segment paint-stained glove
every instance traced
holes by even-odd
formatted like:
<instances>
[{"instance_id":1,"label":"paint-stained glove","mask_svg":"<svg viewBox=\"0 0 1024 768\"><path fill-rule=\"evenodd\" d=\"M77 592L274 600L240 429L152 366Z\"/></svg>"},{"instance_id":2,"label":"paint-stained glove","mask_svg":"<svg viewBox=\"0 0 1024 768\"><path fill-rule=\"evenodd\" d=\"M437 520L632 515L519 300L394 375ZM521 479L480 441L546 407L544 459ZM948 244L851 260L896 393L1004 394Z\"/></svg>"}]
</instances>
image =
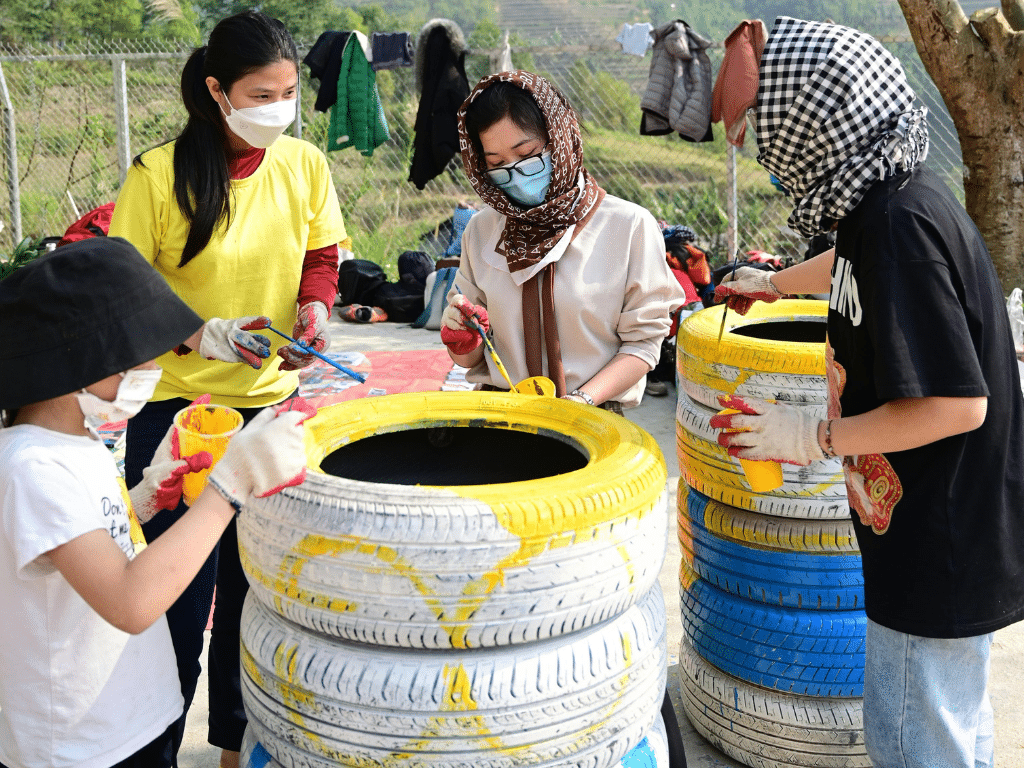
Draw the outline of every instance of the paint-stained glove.
<instances>
[{"instance_id":1,"label":"paint-stained glove","mask_svg":"<svg viewBox=\"0 0 1024 768\"><path fill-rule=\"evenodd\" d=\"M772 272L751 267L741 267L736 270L735 275L731 274L723 278L715 290L715 300L720 303L724 300L728 308L744 316L756 300L771 303L780 298L782 294L771 281Z\"/></svg>"},{"instance_id":2,"label":"paint-stained glove","mask_svg":"<svg viewBox=\"0 0 1024 768\"><path fill-rule=\"evenodd\" d=\"M206 359L230 362L244 362L255 369L260 369L263 359L270 356L269 337L251 332L271 326L270 318L263 316L249 316L235 319L212 318L204 324L198 352Z\"/></svg>"},{"instance_id":3,"label":"paint-stained glove","mask_svg":"<svg viewBox=\"0 0 1024 768\"><path fill-rule=\"evenodd\" d=\"M250 502L252 498L269 496L287 487L300 484L306 477L306 459L303 421L316 414L316 408L303 399L296 397L276 406L266 408L254 417L230 442L223 456L212 469L208 478L209 483L238 510Z\"/></svg>"},{"instance_id":4,"label":"paint-stained glove","mask_svg":"<svg viewBox=\"0 0 1024 768\"><path fill-rule=\"evenodd\" d=\"M724 430L718 435L717 443L728 448L729 455L748 460L768 460L805 466L813 461L829 458L819 445L817 435L819 421L806 411L793 406L771 403L756 398L719 395L718 400L723 407L738 410L742 413L712 416L709 422L712 428Z\"/></svg>"},{"instance_id":5,"label":"paint-stained glove","mask_svg":"<svg viewBox=\"0 0 1024 768\"><path fill-rule=\"evenodd\" d=\"M473 351L482 343L482 339L474 324L487 333L490 327L486 309L479 305L472 305L462 294L454 294L451 303L447 305L442 315L440 333L442 341L454 355L464 355Z\"/></svg>"},{"instance_id":6,"label":"paint-stained glove","mask_svg":"<svg viewBox=\"0 0 1024 768\"><path fill-rule=\"evenodd\" d=\"M181 500L183 476L210 467L212 463L212 455L205 450L183 459L179 459L179 451L177 427L172 424L157 448L151 463L142 471L142 480L128 492L132 506L140 523L146 523L162 510L176 508Z\"/></svg>"},{"instance_id":7,"label":"paint-stained glove","mask_svg":"<svg viewBox=\"0 0 1024 768\"><path fill-rule=\"evenodd\" d=\"M324 352L330 345L330 336L328 326L329 310L322 302L313 301L304 305L298 310L297 318L292 331L293 338L318 352ZM278 349L277 354L285 360L280 364L280 370L293 370L306 367L318 359L312 354L307 352L296 344L289 344Z\"/></svg>"}]
</instances>

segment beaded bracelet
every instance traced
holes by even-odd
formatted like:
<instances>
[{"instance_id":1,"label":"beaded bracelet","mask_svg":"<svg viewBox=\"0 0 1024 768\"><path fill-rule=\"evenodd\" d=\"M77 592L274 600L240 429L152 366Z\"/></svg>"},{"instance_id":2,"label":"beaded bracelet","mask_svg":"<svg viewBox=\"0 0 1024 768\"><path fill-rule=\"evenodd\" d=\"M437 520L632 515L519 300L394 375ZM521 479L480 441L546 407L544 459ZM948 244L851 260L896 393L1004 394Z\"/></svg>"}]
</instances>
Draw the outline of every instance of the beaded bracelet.
<instances>
[{"instance_id":1,"label":"beaded bracelet","mask_svg":"<svg viewBox=\"0 0 1024 768\"><path fill-rule=\"evenodd\" d=\"M583 399L586 404L592 406L596 405L593 399L588 393L578 389L574 389L570 394L572 396L577 396Z\"/></svg>"}]
</instances>

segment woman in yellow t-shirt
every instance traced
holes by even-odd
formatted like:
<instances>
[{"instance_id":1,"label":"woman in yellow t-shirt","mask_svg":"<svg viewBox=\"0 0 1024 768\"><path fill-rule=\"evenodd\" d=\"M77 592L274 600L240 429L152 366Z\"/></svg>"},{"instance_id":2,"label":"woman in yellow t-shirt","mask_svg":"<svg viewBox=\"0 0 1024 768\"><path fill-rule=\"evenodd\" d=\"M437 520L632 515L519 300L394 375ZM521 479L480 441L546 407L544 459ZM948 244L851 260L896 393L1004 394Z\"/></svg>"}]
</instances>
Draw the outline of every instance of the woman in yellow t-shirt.
<instances>
[{"instance_id":1,"label":"woman in yellow t-shirt","mask_svg":"<svg viewBox=\"0 0 1024 768\"><path fill-rule=\"evenodd\" d=\"M309 143L280 135L296 116L298 60L295 42L281 23L253 10L222 19L211 33L208 44L193 51L181 74L181 94L189 119L177 139L137 156L117 199L109 234L126 238L156 267L173 289L206 323L178 349L157 359L164 372L151 402L128 424L124 473L130 487L139 481L176 412L198 396L209 392L213 402L238 408L248 420L265 406L283 401L298 389L298 369L316 359L295 345L280 346L271 357L271 339L259 332L269 325L292 330L292 336L321 352L329 343L327 322L337 287L338 245L347 237L327 162L322 152ZM222 765L236 765L246 722L240 696L238 639L241 604L248 586L239 562L235 526L231 524L203 569L168 613L187 713L198 681L203 640L215 584L216 600L209 654L209 743L222 748ZM183 504L143 527L149 541L160 535L186 511Z\"/></svg>"}]
</instances>

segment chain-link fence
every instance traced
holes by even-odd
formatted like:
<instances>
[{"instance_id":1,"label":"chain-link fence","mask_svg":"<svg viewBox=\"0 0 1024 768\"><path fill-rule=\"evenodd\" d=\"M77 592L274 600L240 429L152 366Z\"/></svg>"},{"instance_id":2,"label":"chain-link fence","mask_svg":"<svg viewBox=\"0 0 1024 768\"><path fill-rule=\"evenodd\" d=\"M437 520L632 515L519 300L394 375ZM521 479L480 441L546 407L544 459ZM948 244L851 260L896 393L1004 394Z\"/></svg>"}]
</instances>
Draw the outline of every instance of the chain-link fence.
<instances>
[{"instance_id":1,"label":"chain-link fence","mask_svg":"<svg viewBox=\"0 0 1024 768\"><path fill-rule=\"evenodd\" d=\"M134 40L76 49L0 49L0 109L4 115L1 150L7 193L0 202L0 253L8 252L20 235L60 235L80 213L114 200L131 156L175 136L186 117L178 93L179 76L190 47ZM586 166L609 193L638 202L666 222L691 226L717 265L731 258L732 252L758 249L797 259L804 255L805 243L785 226L790 207L758 164L751 130L744 148L730 153L720 124L715 125L715 141L691 144L675 136L640 136L640 99L646 87L651 58L628 55L606 40L568 44L564 39L552 39L550 45L513 48L514 65L544 74L564 92L583 118ZM411 67L377 72L377 83L392 138L366 158L353 148L328 153L342 209L358 255L393 268L402 250L436 250L436 235L459 201L476 199L456 160L421 192L408 180L418 96ZM962 198L962 160L953 124L911 41L885 41L906 67L908 77L931 114L931 149L928 162ZM295 131L323 149L329 116L312 110L318 85L301 66L300 114ZM482 51L466 57L470 84L491 71L495 51ZM713 49L712 60L716 73L722 49Z\"/></svg>"}]
</instances>

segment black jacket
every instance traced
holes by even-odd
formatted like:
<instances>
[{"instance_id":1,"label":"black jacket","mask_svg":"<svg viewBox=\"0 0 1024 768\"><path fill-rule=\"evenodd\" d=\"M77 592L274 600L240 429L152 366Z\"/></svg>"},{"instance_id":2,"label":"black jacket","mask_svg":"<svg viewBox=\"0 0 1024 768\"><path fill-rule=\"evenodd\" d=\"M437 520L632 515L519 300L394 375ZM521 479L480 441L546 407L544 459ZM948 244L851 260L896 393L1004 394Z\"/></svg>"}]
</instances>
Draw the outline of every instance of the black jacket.
<instances>
[{"instance_id":1,"label":"black jacket","mask_svg":"<svg viewBox=\"0 0 1024 768\"><path fill-rule=\"evenodd\" d=\"M465 69L466 44L461 30L455 23L445 19L433 19L425 24L419 35L415 60L417 85L420 90L420 100L414 128L414 149L409 178L421 191L431 179L442 173L459 148L457 113L470 91Z\"/></svg>"}]
</instances>

